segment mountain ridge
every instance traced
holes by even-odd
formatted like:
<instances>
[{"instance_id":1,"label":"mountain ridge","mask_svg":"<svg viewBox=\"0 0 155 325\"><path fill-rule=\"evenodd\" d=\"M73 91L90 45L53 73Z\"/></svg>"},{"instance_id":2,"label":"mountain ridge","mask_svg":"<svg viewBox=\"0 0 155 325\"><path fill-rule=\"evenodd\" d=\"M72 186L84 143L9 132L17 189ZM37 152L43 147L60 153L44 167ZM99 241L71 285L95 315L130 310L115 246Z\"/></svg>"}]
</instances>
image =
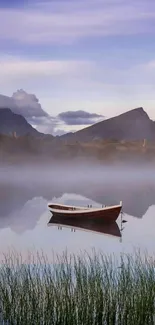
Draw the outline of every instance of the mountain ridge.
<instances>
[{"instance_id":1,"label":"mountain ridge","mask_svg":"<svg viewBox=\"0 0 155 325\"><path fill-rule=\"evenodd\" d=\"M80 130L69 136L68 134L61 136L61 138L79 141L87 141L99 139L106 139L129 140L143 140L141 139L154 140L155 138L155 122L150 119L148 115L142 107L139 107L134 109L113 117L99 122L88 127L84 129Z\"/></svg>"},{"instance_id":2,"label":"mountain ridge","mask_svg":"<svg viewBox=\"0 0 155 325\"><path fill-rule=\"evenodd\" d=\"M13 112L10 108L5 107L0 109L0 134L9 135L13 134L15 132L17 136L20 136L29 134L34 136L38 136L42 134L38 131L30 124L27 121L21 114L17 114Z\"/></svg>"},{"instance_id":3,"label":"mountain ridge","mask_svg":"<svg viewBox=\"0 0 155 325\"><path fill-rule=\"evenodd\" d=\"M80 142L85 142L97 140L116 140L137 141L146 139L147 140L155 140L155 122L149 118L143 107L139 107L121 114L99 122L85 128L74 133L70 132L60 136L55 137L51 135L47 135L38 131L30 124L28 122L23 115L19 114L13 112L10 108L5 107L0 109L0 134L12 135L15 132L17 136L29 135L46 137L53 138L64 141L73 142L79 141Z\"/></svg>"}]
</instances>

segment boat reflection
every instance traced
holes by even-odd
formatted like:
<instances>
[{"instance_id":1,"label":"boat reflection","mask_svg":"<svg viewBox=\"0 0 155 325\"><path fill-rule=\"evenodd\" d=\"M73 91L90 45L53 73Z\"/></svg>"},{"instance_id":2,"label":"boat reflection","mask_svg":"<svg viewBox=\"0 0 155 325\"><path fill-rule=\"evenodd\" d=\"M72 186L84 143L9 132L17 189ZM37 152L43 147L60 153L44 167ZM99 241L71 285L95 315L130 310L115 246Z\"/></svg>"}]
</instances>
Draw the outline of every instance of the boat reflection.
<instances>
[{"instance_id":1,"label":"boat reflection","mask_svg":"<svg viewBox=\"0 0 155 325\"><path fill-rule=\"evenodd\" d=\"M52 216L48 224L48 226L58 226L59 231L60 230L64 227L68 227L71 228L72 231L79 230L89 231L97 233L104 234L121 238L121 232L116 222L106 223L102 221L90 220L92 221L86 220L74 220L76 219L71 220L71 218L60 218Z\"/></svg>"}]
</instances>

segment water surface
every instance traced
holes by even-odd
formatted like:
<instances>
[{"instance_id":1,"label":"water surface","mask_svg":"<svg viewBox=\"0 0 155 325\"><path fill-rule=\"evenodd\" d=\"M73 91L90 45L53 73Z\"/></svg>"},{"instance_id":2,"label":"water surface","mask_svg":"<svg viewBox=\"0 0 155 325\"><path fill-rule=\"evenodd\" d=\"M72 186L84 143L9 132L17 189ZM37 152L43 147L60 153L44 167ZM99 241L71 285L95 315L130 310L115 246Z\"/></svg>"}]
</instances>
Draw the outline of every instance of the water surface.
<instances>
[{"instance_id":1,"label":"water surface","mask_svg":"<svg viewBox=\"0 0 155 325\"><path fill-rule=\"evenodd\" d=\"M135 174L134 175L119 171L119 175L115 172L111 178L104 170L99 174L94 171L86 177L85 170L82 176L79 170L77 175L68 172L68 176L64 171L61 173L52 173L50 177L40 172L40 177L32 173L15 172L3 170L1 173L0 196L0 251L5 252L11 248L21 252L24 257L28 250L32 252L42 250L51 258L53 249L57 253L62 253L66 248L68 252L77 253L87 250L89 253L94 247L96 251L101 250L107 253L133 252L136 247L142 250L147 250L150 254L154 254L155 240L155 185L154 174L148 173ZM50 202L54 202L84 206L90 204L94 206L100 206L103 204L118 204L121 199L123 202L123 220L128 221L125 223L121 223L121 215L117 221L118 229L110 229L109 234L106 228L95 232L93 227L87 230L81 229L77 226L73 227L69 227L56 225L47 225L52 216L46 205Z\"/></svg>"}]
</instances>

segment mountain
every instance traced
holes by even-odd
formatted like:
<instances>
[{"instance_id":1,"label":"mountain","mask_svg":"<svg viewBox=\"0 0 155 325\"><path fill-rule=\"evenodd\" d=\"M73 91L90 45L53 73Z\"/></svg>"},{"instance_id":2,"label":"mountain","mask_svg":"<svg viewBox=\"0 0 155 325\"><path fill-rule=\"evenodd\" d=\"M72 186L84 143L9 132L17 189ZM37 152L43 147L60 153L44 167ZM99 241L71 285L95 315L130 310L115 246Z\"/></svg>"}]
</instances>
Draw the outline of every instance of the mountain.
<instances>
[{"instance_id":1,"label":"mountain","mask_svg":"<svg viewBox=\"0 0 155 325\"><path fill-rule=\"evenodd\" d=\"M28 163L33 162L39 164L43 163L47 164L56 163L67 163L99 163L107 165L111 164L136 163L146 164L146 162L154 165L155 161L155 122L153 122L142 108L138 108L115 117L101 122L73 134L71 133L61 137L54 137L51 135L44 135L36 130L20 115L14 113L9 109L0 109L0 162L5 164ZM16 131L17 137L9 136ZM149 140L144 142L144 139Z\"/></svg>"},{"instance_id":2,"label":"mountain","mask_svg":"<svg viewBox=\"0 0 155 325\"><path fill-rule=\"evenodd\" d=\"M70 136L65 134L62 138L67 140L82 141L89 141L99 139L110 139L135 141L144 139L151 140L155 140L155 122L152 121L142 107L134 109L115 117L102 121L91 126L76 132Z\"/></svg>"},{"instance_id":3,"label":"mountain","mask_svg":"<svg viewBox=\"0 0 155 325\"><path fill-rule=\"evenodd\" d=\"M10 135L14 132L15 132L17 136L26 135L28 134L34 136L38 136L43 134L40 133L28 123L24 117L18 114L13 113L10 109L6 108L1 108L0 111L0 134Z\"/></svg>"}]
</instances>

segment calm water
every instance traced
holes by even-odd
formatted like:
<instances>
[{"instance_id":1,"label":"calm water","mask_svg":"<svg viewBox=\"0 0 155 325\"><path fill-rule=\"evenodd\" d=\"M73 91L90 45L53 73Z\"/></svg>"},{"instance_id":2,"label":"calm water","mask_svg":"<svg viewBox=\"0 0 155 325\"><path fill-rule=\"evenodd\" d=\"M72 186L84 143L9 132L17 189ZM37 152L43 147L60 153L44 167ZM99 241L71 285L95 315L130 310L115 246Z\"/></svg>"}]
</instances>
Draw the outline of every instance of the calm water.
<instances>
[{"instance_id":1,"label":"calm water","mask_svg":"<svg viewBox=\"0 0 155 325\"><path fill-rule=\"evenodd\" d=\"M93 176L85 178L83 173L83 180L76 177L64 177L53 174L49 178L44 175L39 177L29 176L22 172L22 176L18 173L14 173L2 170L1 174L0 195L0 251L5 252L11 248L21 252L24 257L30 251L43 250L50 258L53 250L58 253L62 253L66 248L68 252L78 253L85 250L90 251L94 248L109 253L131 252L136 248L140 248L153 254L155 250L155 181L152 177L139 177L131 179L131 175L118 181L119 177L108 178L104 175L96 177L94 171ZM94 206L101 206L101 204L117 204L121 199L123 202L123 219L128 222L121 224L121 217L118 218L116 227L108 230L103 227L97 233L94 226L88 225L89 230L80 229L78 224L77 228L62 226L61 228L56 225L47 225L52 216L46 205L51 201L67 204L72 204L86 206L91 203Z\"/></svg>"}]
</instances>

